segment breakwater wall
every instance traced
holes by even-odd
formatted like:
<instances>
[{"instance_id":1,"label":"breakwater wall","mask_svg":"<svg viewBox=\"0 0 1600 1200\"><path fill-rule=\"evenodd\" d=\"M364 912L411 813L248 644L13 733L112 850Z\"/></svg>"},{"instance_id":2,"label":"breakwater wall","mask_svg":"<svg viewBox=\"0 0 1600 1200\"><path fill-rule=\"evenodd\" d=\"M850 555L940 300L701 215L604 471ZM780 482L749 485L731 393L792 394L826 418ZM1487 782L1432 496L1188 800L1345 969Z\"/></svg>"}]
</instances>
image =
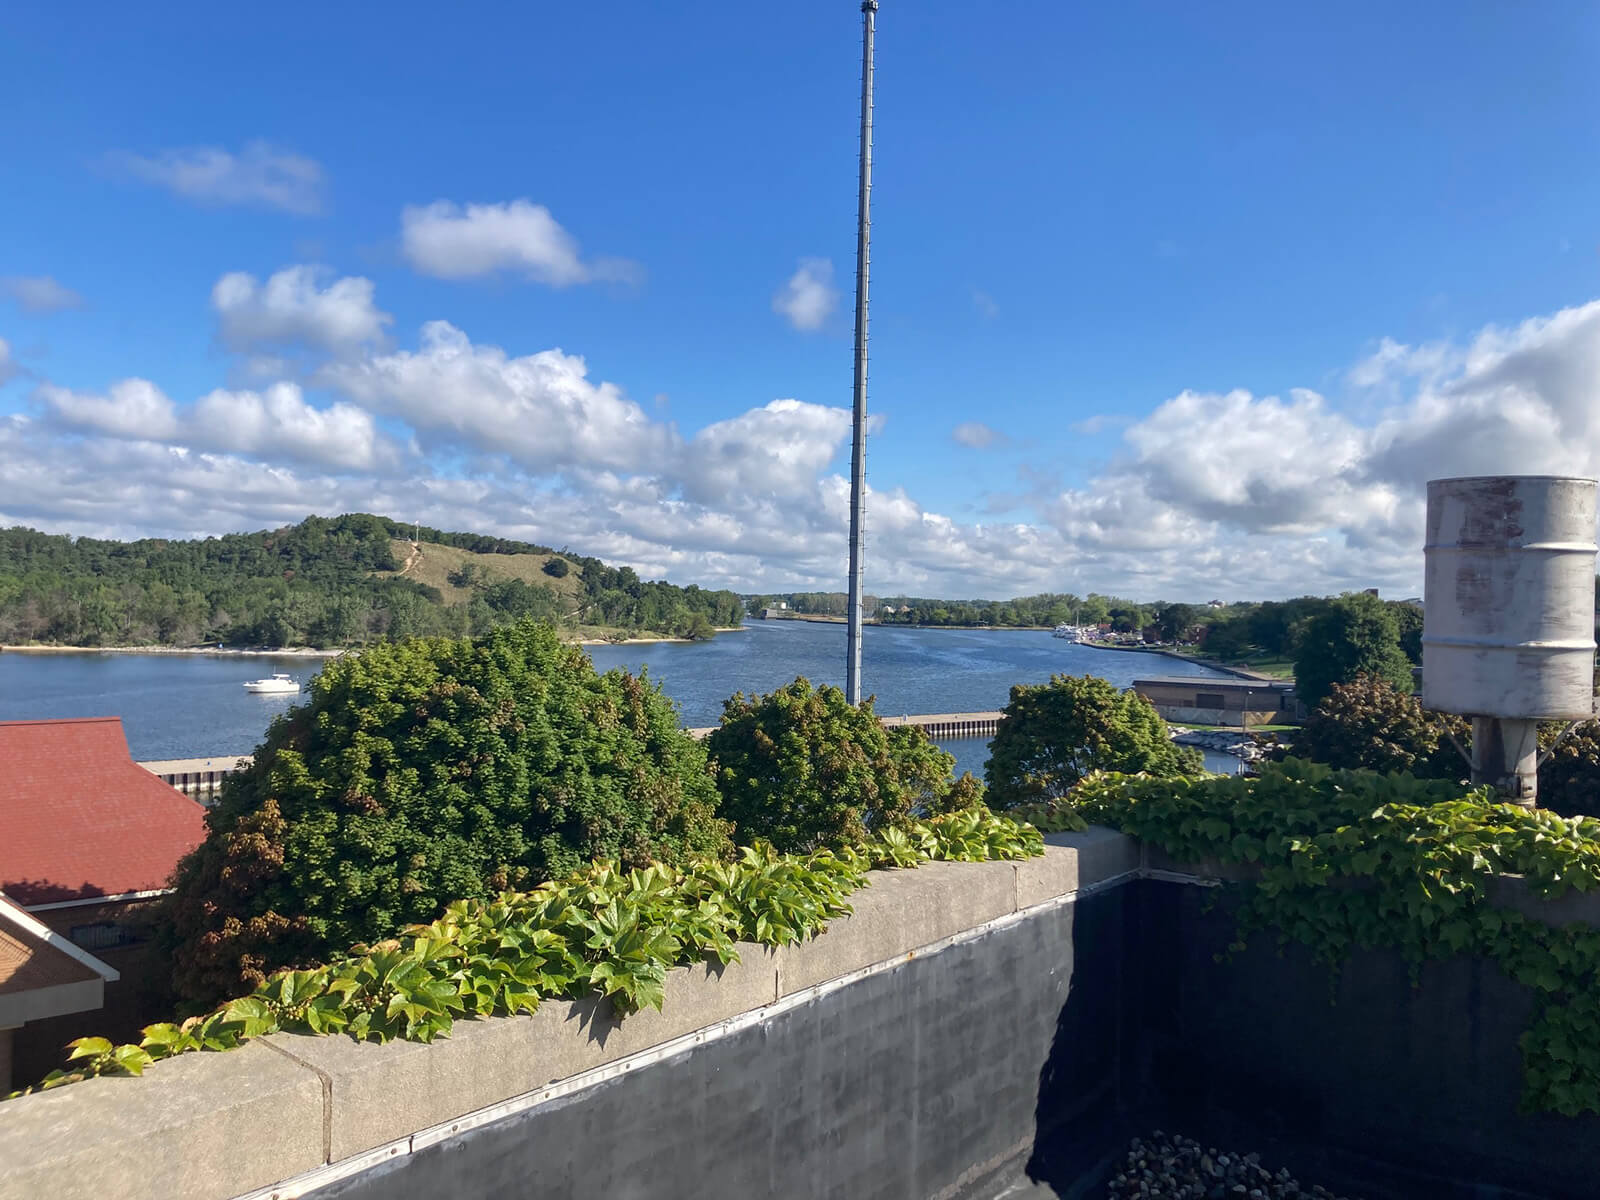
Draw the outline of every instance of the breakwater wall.
<instances>
[{"instance_id":1,"label":"breakwater wall","mask_svg":"<svg viewBox=\"0 0 1600 1200\"><path fill-rule=\"evenodd\" d=\"M0 1197L356 1200L367 1197L863 1197L867 1200L1092 1194L1129 1136L1159 1128L1261 1155L1268 1163L1368 1200L1592 1196L1600 1168L1600 1119L1522 1114L1519 1039L1535 999L1488 964L1463 957L1427 965L1414 988L1398 955L1359 951L1337 977L1267 931L1230 957L1234 926L1228 904L1212 905L1214 872L1175 862L1106 829L1052 837L1045 857L1020 863L940 864L877 874L845 917L812 942L776 951L742 945L739 964L672 971L663 1008L617 1020L604 1005L548 1001L532 1016L460 1022L450 1038L428 1045L274 1035L227 1054L191 1054L154 1065L142 1079L102 1078L0 1104ZM1580 896L1545 905L1509 879L1495 901L1554 920L1600 923L1600 901Z\"/></svg>"}]
</instances>

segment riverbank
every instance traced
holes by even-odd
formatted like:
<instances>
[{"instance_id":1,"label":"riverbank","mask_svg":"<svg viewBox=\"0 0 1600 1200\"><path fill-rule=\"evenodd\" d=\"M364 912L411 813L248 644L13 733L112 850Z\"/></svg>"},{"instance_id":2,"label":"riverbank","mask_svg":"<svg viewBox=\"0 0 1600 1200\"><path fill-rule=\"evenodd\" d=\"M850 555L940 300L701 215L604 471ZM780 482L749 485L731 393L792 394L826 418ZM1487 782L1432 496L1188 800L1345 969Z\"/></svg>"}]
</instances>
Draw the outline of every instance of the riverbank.
<instances>
[{"instance_id":1,"label":"riverbank","mask_svg":"<svg viewBox=\"0 0 1600 1200\"><path fill-rule=\"evenodd\" d=\"M1243 679L1264 682L1293 682L1292 676L1272 675L1225 663L1218 660L1182 653L1168 648L1146 645L1118 645L1089 642L1083 644L1092 649L1162 655L1170 658L1215 670Z\"/></svg>"},{"instance_id":2,"label":"riverbank","mask_svg":"<svg viewBox=\"0 0 1600 1200\"><path fill-rule=\"evenodd\" d=\"M659 644L667 643L676 644L693 644L696 639L667 635L640 635L623 638L585 637L565 640L572 644L583 646L617 646ZM714 628L714 635L745 631L745 626Z\"/></svg>"},{"instance_id":3,"label":"riverbank","mask_svg":"<svg viewBox=\"0 0 1600 1200\"><path fill-rule=\"evenodd\" d=\"M126 654L149 655L201 655L217 657L294 657L316 659L339 657L347 648L324 649L305 647L267 648L247 647L180 647L161 645L133 646L95 646L31 645L0 644L0 653L49 655L54 654Z\"/></svg>"},{"instance_id":4,"label":"riverbank","mask_svg":"<svg viewBox=\"0 0 1600 1200\"><path fill-rule=\"evenodd\" d=\"M200 655L218 657L272 657L322 659L334 658L362 648L362 646L335 648L291 647L267 648L257 647L140 645L130 646L76 646L45 644L0 644L0 653L49 655L60 654ZM657 644L662 643L691 643L693 639L667 635L637 635L624 638L578 637L565 639L571 644L584 646ZM715 628L716 635L742 631L743 627Z\"/></svg>"}]
</instances>

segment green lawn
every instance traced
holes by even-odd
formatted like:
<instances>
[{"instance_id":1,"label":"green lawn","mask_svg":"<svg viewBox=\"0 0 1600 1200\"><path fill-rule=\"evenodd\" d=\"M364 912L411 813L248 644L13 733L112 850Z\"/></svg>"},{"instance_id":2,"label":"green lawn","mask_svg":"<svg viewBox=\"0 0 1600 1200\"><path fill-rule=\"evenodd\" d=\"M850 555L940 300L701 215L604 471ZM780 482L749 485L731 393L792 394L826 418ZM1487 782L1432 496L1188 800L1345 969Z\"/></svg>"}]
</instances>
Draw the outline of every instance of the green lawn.
<instances>
[{"instance_id":1,"label":"green lawn","mask_svg":"<svg viewBox=\"0 0 1600 1200\"><path fill-rule=\"evenodd\" d=\"M1294 661L1284 657L1267 655L1264 651L1238 658L1223 658L1207 654L1202 647L1186 646L1177 648L1173 651L1182 656L1202 661L1220 662L1227 666L1241 668L1277 678L1292 680L1294 672Z\"/></svg>"}]
</instances>

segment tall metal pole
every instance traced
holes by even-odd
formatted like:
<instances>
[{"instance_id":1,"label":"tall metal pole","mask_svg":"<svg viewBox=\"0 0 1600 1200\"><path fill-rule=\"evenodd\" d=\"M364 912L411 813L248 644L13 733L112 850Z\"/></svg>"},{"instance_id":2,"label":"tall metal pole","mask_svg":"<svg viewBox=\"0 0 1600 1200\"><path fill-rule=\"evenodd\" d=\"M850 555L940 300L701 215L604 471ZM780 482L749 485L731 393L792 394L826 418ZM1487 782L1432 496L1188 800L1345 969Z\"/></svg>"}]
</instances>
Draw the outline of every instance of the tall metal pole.
<instances>
[{"instance_id":1,"label":"tall metal pole","mask_svg":"<svg viewBox=\"0 0 1600 1200\"><path fill-rule=\"evenodd\" d=\"M868 294L873 95L873 54L877 0L862 0L863 40L856 284L849 584L848 588L846 694L850 704L861 703L863 536L865 493L865 468Z\"/></svg>"}]
</instances>

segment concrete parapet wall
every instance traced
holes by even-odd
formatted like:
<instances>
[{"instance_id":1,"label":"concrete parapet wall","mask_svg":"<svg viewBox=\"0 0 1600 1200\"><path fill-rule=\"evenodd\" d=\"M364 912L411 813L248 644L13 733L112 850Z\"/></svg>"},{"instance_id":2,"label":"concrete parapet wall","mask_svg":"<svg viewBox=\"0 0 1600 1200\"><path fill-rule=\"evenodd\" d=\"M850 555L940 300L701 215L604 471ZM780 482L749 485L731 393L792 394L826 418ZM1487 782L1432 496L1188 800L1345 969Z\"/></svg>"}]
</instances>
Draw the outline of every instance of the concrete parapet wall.
<instances>
[{"instance_id":1,"label":"concrete parapet wall","mask_svg":"<svg viewBox=\"0 0 1600 1200\"><path fill-rule=\"evenodd\" d=\"M1266 931L1234 954L1235 916L1197 884L1249 879L1249 869L1177 862L1106 829L1048 837L1045 856L1018 863L938 864L880 874L851 900L856 911L807 944L775 950L743 944L739 964L672 971L663 1008L618 1020L605 1003L548 1001L532 1016L459 1022L452 1036L430 1045L277 1035L225 1054L192 1054L155 1065L142 1079L100 1079L0 1104L0 1198L394 1200L528 1196L850 1197L854 1200L987 1200L1028 1177L1069 1196L1099 1177L1123 1138L1160 1127L1248 1151L1347 1193L1379 1198L1589 1196L1600 1173L1600 1120L1521 1114L1518 1040L1536 1006L1532 994L1480 960L1430 962L1415 989L1398 954L1361 950L1337 975ZM1517 878L1495 883L1492 901L1554 923L1600 922L1600 895L1542 902Z\"/></svg>"},{"instance_id":2,"label":"concrete parapet wall","mask_svg":"<svg viewBox=\"0 0 1600 1200\"><path fill-rule=\"evenodd\" d=\"M50 1196L50 1200L231 1197L285 1181L320 1165L372 1161L409 1153L412 1135L643 1053L861 970L911 961L921 950L1078 891L1129 877L1140 867L1138 846L1118 833L1096 829L1084 834L1054 835L1044 857L1017 863L928 863L914 870L875 872L870 886L851 897L854 911L808 943L777 949L741 944L739 962L719 971L705 965L670 972L663 1010L638 1013L619 1021L604 1003L547 1001L531 1016L458 1022L451 1036L433 1043L357 1043L347 1038L273 1035L233 1052L190 1054L156 1064L140 1079L101 1078L0 1104L0 1198Z\"/></svg>"}]
</instances>

